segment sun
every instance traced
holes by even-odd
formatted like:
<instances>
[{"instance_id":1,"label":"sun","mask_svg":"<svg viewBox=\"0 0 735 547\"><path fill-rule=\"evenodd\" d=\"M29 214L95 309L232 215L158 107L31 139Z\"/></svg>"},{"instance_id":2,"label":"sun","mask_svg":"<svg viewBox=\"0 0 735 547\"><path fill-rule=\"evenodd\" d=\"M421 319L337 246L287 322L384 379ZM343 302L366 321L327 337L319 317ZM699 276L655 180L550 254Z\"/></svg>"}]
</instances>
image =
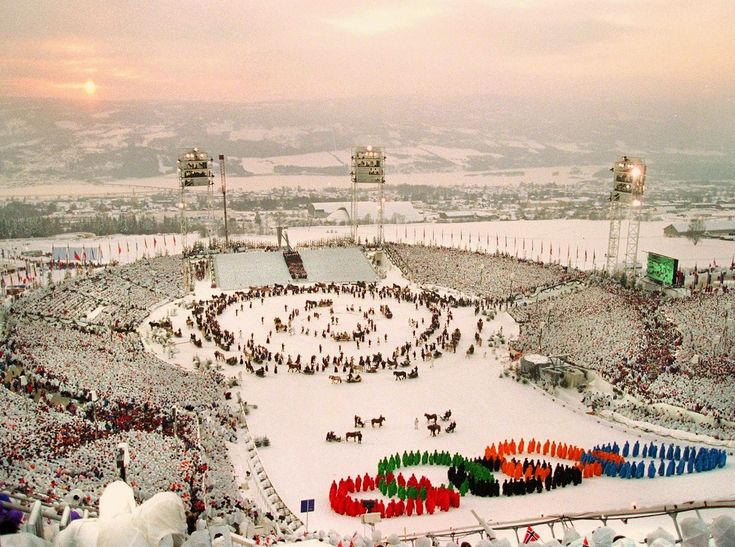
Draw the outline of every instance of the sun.
<instances>
[{"instance_id":1,"label":"sun","mask_svg":"<svg viewBox=\"0 0 735 547\"><path fill-rule=\"evenodd\" d=\"M96 84L91 80L87 80L83 86L84 90L88 96L94 96L96 92L97 88Z\"/></svg>"}]
</instances>

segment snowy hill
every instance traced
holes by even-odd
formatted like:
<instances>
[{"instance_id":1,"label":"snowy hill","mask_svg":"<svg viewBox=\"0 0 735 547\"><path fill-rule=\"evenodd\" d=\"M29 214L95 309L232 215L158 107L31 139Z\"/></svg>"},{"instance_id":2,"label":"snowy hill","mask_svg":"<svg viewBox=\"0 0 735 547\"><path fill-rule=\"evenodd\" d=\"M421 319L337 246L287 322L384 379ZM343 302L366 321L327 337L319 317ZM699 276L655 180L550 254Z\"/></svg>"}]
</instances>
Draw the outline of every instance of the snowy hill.
<instances>
[{"instance_id":1,"label":"snowy hill","mask_svg":"<svg viewBox=\"0 0 735 547\"><path fill-rule=\"evenodd\" d=\"M3 151L0 182L108 181L175 174L177 151L194 145L228 156L228 174L345 176L351 146L370 141L386 146L390 159L388 166L391 173L463 172L468 173L564 165L606 165L618 152L635 153L650 158L663 178L675 179L731 179L735 142L733 112L703 106L701 112L678 113L673 122L668 106L648 105L640 116L593 104L564 108L540 103L521 105L497 98L479 97L458 100L417 100L401 98L361 101L340 100L303 103L271 103L242 105L195 103L69 103L38 100L0 99L0 147Z\"/></svg>"}]
</instances>

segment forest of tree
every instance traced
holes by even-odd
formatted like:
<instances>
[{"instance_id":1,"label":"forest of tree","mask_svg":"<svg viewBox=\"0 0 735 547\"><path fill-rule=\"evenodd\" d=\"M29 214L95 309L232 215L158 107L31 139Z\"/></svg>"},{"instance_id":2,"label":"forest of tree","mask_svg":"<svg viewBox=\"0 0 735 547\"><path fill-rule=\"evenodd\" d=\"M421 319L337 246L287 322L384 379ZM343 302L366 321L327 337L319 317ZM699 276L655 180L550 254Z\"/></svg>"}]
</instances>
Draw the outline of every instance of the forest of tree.
<instances>
[{"instance_id":1,"label":"forest of tree","mask_svg":"<svg viewBox=\"0 0 735 547\"><path fill-rule=\"evenodd\" d=\"M99 213L91 216L58 218L49 216L50 211L40 207L21 202L9 202L0 207L0 239L16 238L47 237L65 233L88 232L102 236L116 234L130 235L135 234L180 233L180 219L176 216L164 216L160 221L151 215L129 213L131 214L112 215L105 213ZM189 226L189 231L196 231L197 226Z\"/></svg>"}]
</instances>

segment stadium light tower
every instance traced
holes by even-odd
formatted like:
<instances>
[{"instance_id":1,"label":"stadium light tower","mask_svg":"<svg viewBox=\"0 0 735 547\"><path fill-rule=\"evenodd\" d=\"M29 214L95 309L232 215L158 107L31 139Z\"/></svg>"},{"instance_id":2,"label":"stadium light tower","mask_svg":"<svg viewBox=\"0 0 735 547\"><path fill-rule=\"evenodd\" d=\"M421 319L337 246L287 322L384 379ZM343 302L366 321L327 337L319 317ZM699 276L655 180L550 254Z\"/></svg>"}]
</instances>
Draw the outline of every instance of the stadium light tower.
<instances>
[{"instance_id":1,"label":"stadium light tower","mask_svg":"<svg viewBox=\"0 0 735 547\"><path fill-rule=\"evenodd\" d=\"M382 247L384 236L384 211L385 157L383 147L360 146L353 148L351 158L351 169L350 174L352 183L350 220L351 224L351 234L353 241L357 243L358 211L358 185L365 184L377 184L379 189L378 204L378 225L377 244Z\"/></svg>"},{"instance_id":2,"label":"stadium light tower","mask_svg":"<svg viewBox=\"0 0 735 547\"><path fill-rule=\"evenodd\" d=\"M636 271L641 213L645 187L646 165L639 157L619 156L612 169L613 173L613 189L609 197L610 205L610 225L606 268L609 274L614 274L618 269L618 259L621 235L621 228L624 219L628 219L628 229L622 270L627 277L634 276Z\"/></svg>"},{"instance_id":3,"label":"stadium light tower","mask_svg":"<svg viewBox=\"0 0 735 547\"><path fill-rule=\"evenodd\" d=\"M187 227L185 213L186 208L185 189L191 187L197 187L204 186L208 187L208 199L211 216L211 194L213 182L213 176L211 166L211 158L207 152L196 148L192 148L180 154L177 160L177 170L180 186L180 199L179 206L181 213L181 231L182 241L185 247L186 241Z\"/></svg>"}]
</instances>

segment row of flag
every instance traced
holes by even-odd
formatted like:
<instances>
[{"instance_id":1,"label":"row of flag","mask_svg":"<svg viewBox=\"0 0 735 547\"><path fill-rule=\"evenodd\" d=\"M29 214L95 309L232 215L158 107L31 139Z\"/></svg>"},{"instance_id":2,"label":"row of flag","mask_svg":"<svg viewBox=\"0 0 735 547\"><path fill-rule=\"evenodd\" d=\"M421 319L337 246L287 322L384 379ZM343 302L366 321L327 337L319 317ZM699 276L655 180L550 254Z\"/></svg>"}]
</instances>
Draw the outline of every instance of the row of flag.
<instances>
[{"instance_id":1,"label":"row of flag","mask_svg":"<svg viewBox=\"0 0 735 547\"><path fill-rule=\"evenodd\" d=\"M529 249L532 257L533 257L538 245L538 256L544 256L547 250L550 258L554 258L554 245L552 241L546 242L542 240L537 245L537 240L530 238L521 238L520 247L517 236L512 236L512 247L517 259L519 251L523 251L524 257ZM473 235L470 231L466 238L463 231L460 230L458 239L460 243L466 239L468 244L471 245L473 241ZM509 237L505 234L503 245L503 252L509 251ZM499 234L495 234L495 251L498 252L501 246ZM563 254L563 245L557 244L556 256L560 259ZM485 234L485 248L489 249L491 242L490 234ZM567 243L566 254L567 261L571 260L571 245ZM589 259L588 251L583 248L582 253L585 265ZM580 258L580 249L577 245L574 254L577 263ZM455 232L451 231L449 235L449 242L453 245L455 237ZM475 235L475 240L478 245L482 243L482 239L479 233ZM431 241L438 241L439 239L435 237L434 228L431 228ZM596 264L596 250L591 253L592 264ZM426 241L426 227L422 228L422 241ZM408 228L404 225L404 239L408 240ZM417 232L415 226L413 229L413 241L417 241ZM442 228L440 235L441 242L444 242L444 229ZM527 239L529 242L527 250Z\"/></svg>"},{"instance_id":2,"label":"row of flag","mask_svg":"<svg viewBox=\"0 0 735 547\"><path fill-rule=\"evenodd\" d=\"M86 247L83 243L82 248L66 246L58 247L52 244L51 259L48 263L31 261L22 258L22 251L15 249L0 249L0 258L14 260L24 260L24 265L7 268L0 273L0 287L26 286L43 281L43 276L49 271L67 269L76 269L83 268L87 265L98 264L104 260L105 256L102 245ZM119 258L125 252L129 258L133 249L137 259L142 245L144 257L148 255L149 250L157 251L159 246L168 254L169 240L176 248L177 242L176 235L155 236L151 238L143 238L142 242L136 239L132 243L128 241L117 241L114 248L112 240L107 243L107 257L111 260L116 259L115 250Z\"/></svg>"},{"instance_id":3,"label":"row of flag","mask_svg":"<svg viewBox=\"0 0 735 547\"><path fill-rule=\"evenodd\" d=\"M89 257L85 246L83 244L81 252L76 250L70 251L69 245L66 246L66 262L73 260L77 262L85 262L92 259L96 250L98 261L104 258L104 256L101 243L96 249L90 247L90 255ZM117 240L117 254L121 255L123 251L122 243ZM152 248L157 250L158 242L156 237L152 237ZM130 241L125 241L125 249L128 254L131 252ZM108 250L109 256L113 256L112 242L108 242ZM149 248L147 237L143 241L144 250L147 251ZM134 248L137 255L139 250L139 243L137 239L134 243ZM163 235L163 247L167 249L168 245L166 235ZM176 246L176 236L172 234L173 245ZM52 244L52 256L56 256L55 248Z\"/></svg>"}]
</instances>

